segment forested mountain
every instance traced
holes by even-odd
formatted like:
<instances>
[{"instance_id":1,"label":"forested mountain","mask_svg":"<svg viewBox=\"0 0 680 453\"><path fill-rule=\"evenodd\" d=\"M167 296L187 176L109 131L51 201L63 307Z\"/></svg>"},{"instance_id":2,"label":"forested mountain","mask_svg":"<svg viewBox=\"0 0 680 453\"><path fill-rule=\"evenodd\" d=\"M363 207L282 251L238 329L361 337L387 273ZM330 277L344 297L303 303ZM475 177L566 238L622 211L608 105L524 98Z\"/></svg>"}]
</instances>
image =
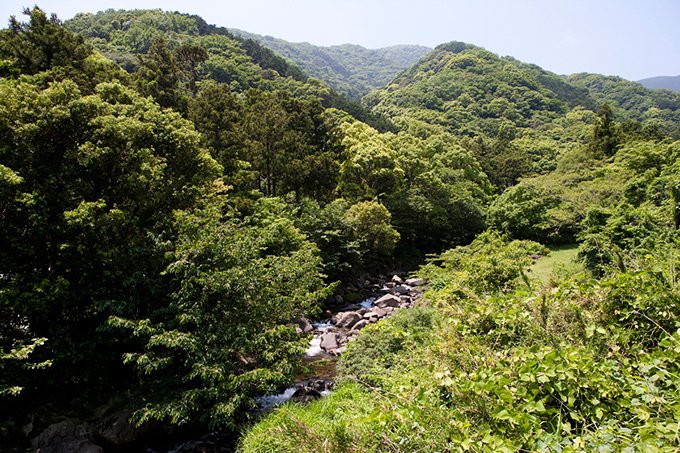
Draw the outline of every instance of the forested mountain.
<instances>
[{"instance_id":1,"label":"forested mountain","mask_svg":"<svg viewBox=\"0 0 680 453\"><path fill-rule=\"evenodd\" d=\"M678 96L669 90L654 91L621 79L585 73L564 77L466 43L442 44L357 105L257 42L239 37L196 16L151 10L80 14L65 24L36 7L0 33L0 446L45 451L147 451L150 437L210 428L242 434L240 451L564 451L677 451L680 414L680 297L677 277L680 218L680 188ZM309 345L307 321L346 301L363 329L335 335L348 346L337 364L337 389L323 402L282 407L255 424L255 398L289 383L310 369L300 358ZM406 309L401 276L387 277L398 266L411 266L428 287L420 306ZM389 292L391 318L382 321L350 303ZM550 253L559 243L578 263Z\"/></svg>"},{"instance_id":2,"label":"forested mountain","mask_svg":"<svg viewBox=\"0 0 680 453\"><path fill-rule=\"evenodd\" d=\"M142 61L139 57L150 51L156 41L162 39L164 48L174 51L184 47L177 55L181 61L182 71L194 79L194 85L201 79L228 85L233 92L241 92L251 88L266 90L286 89L300 96L320 98L325 107L335 107L346 111L358 118L382 130L390 129L389 122L372 115L358 104L315 80L308 80L308 75L296 66L287 62L280 56L253 40L234 35L225 28L210 25L198 16L152 10L117 11L111 9L97 14L79 14L64 23L66 28L83 36L97 51L130 72L138 71ZM196 48L202 49L198 54Z\"/></svg>"},{"instance_id":3,"label":"forested mountain","mask_svg":"<svg viewBox=\"0 0 680 453\"><path fill-rule=\"evenodd\" d=\"M650 89L668 89L674 91L680 91L680 76L658 76L660 77L655 77L639 80L637 82Z\"/></svg>"},{"instance_id":4,"label":"forested mountain","mask_svg":"<svg viewBox=\"0 0 680 453\"><path fill-rule=\"evenodd\" d=\"M348 95L352 99L359 99L374 89L387 84L401 71L408 68L433 49L422 46L408 45L391 46L379 49L367 49L358 45L348 44L326 47L317 46L307 43L291 43L284 40L268 36L263 36L236 29L230 29L234 34L255 40L302 68L310 76L320 79L333 88Z\"/></svg>"},{"instance_id":5,"label":"forested mountain","mask_svg":"<svg viewBox=\"0 0 680 453\"><path fill-rule=\"evenodd\" d=\"M566 78L573 85L587 88L591 96L600 104L606 102L611 105L617 115L623 120L632 119L642 123L656 124L666 132L677 138L680 137L680 131L677 126L680 121L680 93L667 90L655 90L643 87L641 84L616 77L593 74L573 74Z\"/></svg>"},{"instance_id":6,"label":"forested mountain","mask_svg":"<svg viewBox=\"0 0 680 453\"><path fill-rule=\"evenodd\" d=\"M593 115L603 103L608 103L620 120L632 119L631 129L658 128L674 136L679 136L680 98L675 93L649 90L635 83L616 78L585 74L563 77L545 71L537 66L520 62L510 57L500 57L486 50L469 44L453 42L438 47L412 67L398 76L387 86L364 97L363 103L375 112L388 116L402 129L419 136L443 132L455 134L467 149L473 151L494 184L501 188L512 185L520 176L544 172L555 168L557 157L581 143L584 138L584 127L592 121Z\"/></svg>"}]
</instances>

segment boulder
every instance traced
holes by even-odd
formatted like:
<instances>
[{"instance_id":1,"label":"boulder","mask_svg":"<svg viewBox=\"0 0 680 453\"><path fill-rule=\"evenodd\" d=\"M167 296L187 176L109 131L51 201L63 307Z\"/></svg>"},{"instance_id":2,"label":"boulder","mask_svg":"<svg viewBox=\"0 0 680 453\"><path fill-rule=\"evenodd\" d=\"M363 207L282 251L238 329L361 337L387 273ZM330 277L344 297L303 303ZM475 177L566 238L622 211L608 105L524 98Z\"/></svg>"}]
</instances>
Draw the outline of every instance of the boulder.
<instances>
[{"instance_id":1,"label":"boulder","mask_svg":"<svg viewBox=\"0 0 680 453\"><path fill-rule=\"evenodd\" d=\"M91 439L91 428L87 425L75 419L67 419L50 425L41 433L30 442L37 453L103 453L103 448L95 444Z\"/></svg>"},{"instance_id":2,"label":"boulder","mask_svg":"<svg viewBox=\"0 0 680 453\"><path fill-rule=\"evenodd\" d=\"M381 318L387 315L388 313L387 311L380 307L373 307L370 313L371 313L379 318Z\"/></svg>"},{"instance_id":3,"label":"boulder","mask_svg":"<svg viewBox=\"0 0 680 453\"><path fill-rule=\"evenodd\" d=\"M110 445L119 446L133 443L146 434L158 424L150 422L145 423L138 427L134 424L129 422L131 411L127 410L121 410L112 414L97 424L95 432L97 437Z\"/></svg>"},{"instance_id":4,"label":"boulder","mask_svg":"<svg viewBox=\"0 0 680 453\"><path fill-rule=\"evenodd\" d=\"M335 333L327 333L322 336L322 340L320 345L322 349L329 350L335 349L338 347L337 338Z\"/></svg>"},{"instance_id":5,"label":"boulder","mask_svg":"<svg viewBox=\"0 0 680 453\"><path fill-rule=\"evenodd\" d=\"M397 275L394 275L391 280L394 283L398 285L400 285L403 283L403 279Z\"/></svg>"},{"instance_id":6,"label":"boulder","mask_svg":"<svg viewBox=\"0 0 680 453\"><path fill-rule=\"evenodd\" d=\"M317 390L313 388L306 386L300 386L295 392L291 398L291 400L296 402L303 403L307 403L314 400L321 398L321 393Z\"/></svg>"},{"instance_id":7,"label":"boulder","mask_svg":"<svg viewBox=\"0 0 680 453\"><path fill-rule=\"evenodd\" d=\"M365 316L364 314L364 319L366 320L370 323L374 323L380 320L380 319L377 315L369 313L368 312Z\"/></svg>"},{"instance_id":8,"label":"boulder","mask_svg":"<svg viewBox=\"0 0 680 453\"><path fill-rule=\"evenodd\" d=\"M293 319L291 322L297 325L303 333L310 333L313 331L313 327L309 322L303 315L302 317Z\"/></svg>"},{"instance_id":9,"label":"boulder","mask_svg":"<svg viewBox=\"0 0 680 453\"><path fill-rule=\"evenodd\" d=\"M402 285L394 287L391 291L391 293L394 294L405 295L410 293L411 289L412 288Z\"/></svg>"},{"instance_id":10,"label":"boulder","mask_svg":"<svg viewBox=\"0 0 680 453\"><path fill-rule=\"evenodd\" d=\"M405 280L405 283L410 286L421 286L425 284L426 282L424 279L420 278L413 278Z\"/></svg>"},{"instance_id":11,"label":"boulder","mask_svg":"<svg viewBox=\"0 0 680 453\"><path fill-rule=\"evenodd\" d=\"M400 305L401 301L399 297L391 294L387 294L378 299L374 304L375 307L383 308L388 307L397 307Z\"/></svg>"},{"instance_id":12,"label":"boulder","mask_svg":"<svg viewBox=\"0 0 680 453\"><path fill-rule=\"evenodd\" d=\"M337 320L335 324L337 327L344 328L351 328L357 322L362 319L362 316L355 312L344 312L337 315L336 318Z\"/></svg>"},{"instance_id":13,"label":"boulder","mask_svg":"<svg viewBox=\"0 0 680 453\"><path fill-rule=\"evenodd\" d=\"M353 330L357 330L356 331L360 330L369 324L369 321L365 319L363 319L359 321L353 326Z\"/></svg>"}]
</instances>

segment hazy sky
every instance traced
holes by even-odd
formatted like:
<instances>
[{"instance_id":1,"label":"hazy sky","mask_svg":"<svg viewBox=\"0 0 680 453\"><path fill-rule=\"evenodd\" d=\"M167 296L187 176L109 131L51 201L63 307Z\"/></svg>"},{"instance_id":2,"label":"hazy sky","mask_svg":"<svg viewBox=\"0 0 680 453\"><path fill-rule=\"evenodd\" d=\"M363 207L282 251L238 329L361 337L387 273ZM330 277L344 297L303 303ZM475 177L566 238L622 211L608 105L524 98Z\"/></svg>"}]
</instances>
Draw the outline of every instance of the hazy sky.
<instances>
[{"instance_id":1,"label":"hazy sky","mask_svg":"<svg viewBox=\"0 0 680 453\"><path fill-rule=\"evenodd\" d=\"M560 74L587 72L615 75L631 80L663 75L680 75L680 0L409 0L184 0L42 0L36 4L48 13L54 12L64 21L79 12L95 12L107 9L141 9L154 8L200 15L208 23L276 37L295 42L306 41L317 45L358 44L371 49L399 44L417 44L433 47L443 42L461 41L477 45L502 56L509 55ZM21 8L35 4L24 0L0 0L0 19L4 28L10 15L21 16Z\"/></svg>"}]
</instances>

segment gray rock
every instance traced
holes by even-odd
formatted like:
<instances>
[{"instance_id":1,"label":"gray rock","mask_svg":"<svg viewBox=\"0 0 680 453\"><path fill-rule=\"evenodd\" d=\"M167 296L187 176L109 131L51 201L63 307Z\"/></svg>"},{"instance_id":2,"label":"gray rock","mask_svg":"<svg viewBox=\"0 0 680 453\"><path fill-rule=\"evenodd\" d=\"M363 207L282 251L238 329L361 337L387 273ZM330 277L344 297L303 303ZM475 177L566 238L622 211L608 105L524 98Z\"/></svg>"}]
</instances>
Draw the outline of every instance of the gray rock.
<instances>
[{"instance_id":1,"label":"gray rock","mask_svg":"<svg viewBox=\"0 0 680 453\"><path fill-rule=\"evenodd\" d=\"M397 286L391 290L391 293L394 294L405 295L410 293L411 289L410 287L405 287L407 286L399 285L401 286Z\"/></svg>"},{"instance_id":2,"label":"gray rock","mask_svg":"<svg viewBox=\"0 0 680 453\"><path fill-rule=\"evenodd\" d=\"M96 431L97 437L112 445L123 445L133 443L145 434L149 432L156 424L147 422L138 427L129 422L131 411L127 410L121 410L109 416L100 423L97 424Z\"/></svg>"},{"instance_id":3,"label":"gray rock","mask_svg":"<svg viewBox=\"0 0 680 453\"><path fill-rule=\"evenodd\" d=\"M395 307L399 306L401 302L400 298L396 296L391 294L387 294L378 299L374 304L375 307L383 308L388 307Z\"/></svg>"},{"instance_id":4,"label":"gray rock","mask_svg":"<svg viewBox=\"0 0 680 453\"><path fill-rule=\"evenodd\" d=\"M405 280L405 283L410 286L421 286L425 284L426 282L424 279L420 278L413 278Z\"/></svg>"},{"instance_id":5,"label":"gray rock","mask_svg":"<svg viewBox=\"0 0 680 453\"><path fill-rule=\"evenodd\" d=\"M292 323L297 325L301 330L304 333L310 333L313 331L313 327L309 322L303 315L302 317L293 319Z\"/></svg>"},{"instance_id":6,"label":"gray rock","mask_svg":"<svg viewBox=\"0 0 680 453\"><path fill-rule=\"evenodd\" d=\"M335 325L341 328L351 328L357 322L362 319L362 316L355 312L344 312L339 314L339 316Z\"/></svg>"},{"instance_id":7,"label":"gray rock","mask_svg":"<svg viewBox=\"0 0 680 453\"><path fill-rule=\"evenodd\" d=\"M391 280L392 280L392 282L398 285L400 285L403 283L403 279L397 275L394 275Z\"/></svg>"},{"instance_id":8,"label":"gray rock","mask_svg":"<svg viewBox=\"0 0 680 453\"><path fill-rule=\"evenodd\" d=\"M380 307L373 307L370 313L374 314L375 315L380 318L381 318L387 315L388 313L386 310Z\"/></svg>"},{"instance_id":9,"label":"gray rock","mask_svg":"<svg viewBox=\"0 0 680 453\"><path fill-rule=\"evenodd\" d=\"M368 325L369 323L369 321L365 319L363 319L359 321L352 327L354 328L352 329L357 331L362 329Z\"/></svg>"},{"instance_id":10,"label":"gray rock","mask_svg":"<svg viewBox=\"0 0 680 453\"><path fill-rule=\"evenodd\" d=\"M103 448L93 443L91 439L91 427L75 419L65 419L63 421L50 425L40 434L30 442L37 452L44 453L103 453Z\"/></svg>"},{"instance_id":11,"label":"gray rock","mask_svg":"<svg viewBox=\"0 0 680 453\"><path fill-rule=\"evenodd\" d=\"M332 350L338 348L337 338L335 333L327 333L322 336L322 340L320 346L324 349L328 351L328 350Z\"/></svg>"}]
</instances>

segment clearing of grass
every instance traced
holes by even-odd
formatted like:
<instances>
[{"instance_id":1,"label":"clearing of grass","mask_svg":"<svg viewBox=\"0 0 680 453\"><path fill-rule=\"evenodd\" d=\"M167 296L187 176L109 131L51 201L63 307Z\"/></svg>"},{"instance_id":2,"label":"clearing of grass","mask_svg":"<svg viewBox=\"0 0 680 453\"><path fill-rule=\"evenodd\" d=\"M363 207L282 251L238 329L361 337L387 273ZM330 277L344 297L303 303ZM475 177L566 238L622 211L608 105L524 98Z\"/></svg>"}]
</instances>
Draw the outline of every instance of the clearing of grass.
<instances>
[{"instance_id":1,"label":"clearing of grass","mask_svg":"<svg viewBox=\"0 0 680 453\"><path fill-rule=\"evenodd\" d=\"M583 270L583 265L575 261L578 250L578 244L574 243L573 244L553 245L548 247L550 250L550 255L539 258L531 267L530 279L541 285L547 285L550 281L551 276L558 275L573 275Z\"/></svg>"}]
</instances>

